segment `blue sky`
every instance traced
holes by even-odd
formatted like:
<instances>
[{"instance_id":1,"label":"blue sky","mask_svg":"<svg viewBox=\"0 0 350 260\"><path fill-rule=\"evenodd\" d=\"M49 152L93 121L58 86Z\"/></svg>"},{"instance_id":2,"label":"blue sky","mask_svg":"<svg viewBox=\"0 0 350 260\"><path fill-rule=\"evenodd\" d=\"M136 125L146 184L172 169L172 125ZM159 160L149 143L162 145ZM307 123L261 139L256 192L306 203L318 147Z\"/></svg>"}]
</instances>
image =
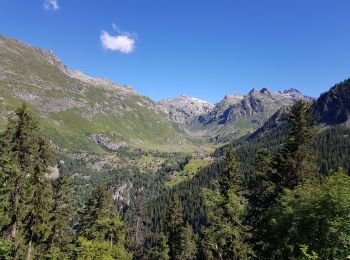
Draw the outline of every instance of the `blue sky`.
<instances>
[{"instance_id":1,"label":"blue sky","mask_svg":"<svg viewBox=\"0 0 350 260\"><path fill-rule=\"evenodd\" d=\"M108 77L119 83L131 85L140 93L156 100L185 94L214 102L219 101L225 94L236 93L247 93L252 87L261 88L266 86L274 90L281 90L294 87L309 95L316 97L336 83L350 76L350 0L295 0L291 1L271 0L209 0L167 0L98 0L1 0L0 5L0 34L4 34L45 49L52 50L71 68L81 70L87 74L98 77Z\"/></svg>"}]
</instances>

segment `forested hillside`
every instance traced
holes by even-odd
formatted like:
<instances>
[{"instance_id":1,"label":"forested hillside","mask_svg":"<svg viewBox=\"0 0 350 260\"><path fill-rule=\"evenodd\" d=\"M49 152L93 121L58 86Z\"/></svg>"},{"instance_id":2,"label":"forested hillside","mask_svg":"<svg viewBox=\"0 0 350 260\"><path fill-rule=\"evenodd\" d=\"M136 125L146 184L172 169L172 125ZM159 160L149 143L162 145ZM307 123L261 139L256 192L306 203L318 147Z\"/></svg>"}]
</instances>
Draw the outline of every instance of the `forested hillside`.
<instances>
[{"instance_id":1,"label":"forested hillside","mask_svg":"<svg viewBox=\"0 0 350 260\"><path fill-rule=\"evenodd\" d=\"M1 225L0 254L3 259L253 259L340 259L349 256L350 220L350 180L348 176L350 167L350 132L344 119L337 125L317 124L319 118L315 112L321 98L314 103L299 101L291 107L283 109L270 118L264 126L251 135L241 138L218 150L211 157L196 154L166 153L127 149L119 151L121 157L143 163L143 167L130 167L121 171L107 170L102 174L96 174L84 160L79 164L61 154L43 133L40 122L25 104L21 105L1 136L0 165L1 184L0 189L1 203L0 207ZM156 164L149 158L161 158ZM79 170L80 178L75 174ZM57 164L57 171L52 170ZM192 170L196 174L188 174Z\"/></svg>"},{"instance_id":2,"label":"forested hillside","mask_svg":"<svg viewBox=\"0 0 350 260\"><path fill-rule=\"evenodd\" d=\"M68 69L53 53L32 47L1 35L0 40L0 52L4 58L0 63L1 116L0 159L0 259L208 259L343 259L350 255L350 214L350 141L349 114L350 108L349 79L339 83L315 100L305 96L295 89L276 93L264 88L259 91L254 89L247 95L228 95L217 104L183 96L176 99L168 99L157 103L138 94L129 87L119 85L105 79L96 79Z\"/></svg>"},{"instance_id":3,"label":"forested hillside","mask_svg":"<svg viewBox=\"0 0 350 260\"><path fill-rule=\"evenodd\" d=\"M322 94L319 98L315 106L315 111L317 119L318 120L323 123L330 124L337 124L345 122L349 119L350 109L350 79L347 79L331 88L328 92Z\"/></svg>"}]
</instances>

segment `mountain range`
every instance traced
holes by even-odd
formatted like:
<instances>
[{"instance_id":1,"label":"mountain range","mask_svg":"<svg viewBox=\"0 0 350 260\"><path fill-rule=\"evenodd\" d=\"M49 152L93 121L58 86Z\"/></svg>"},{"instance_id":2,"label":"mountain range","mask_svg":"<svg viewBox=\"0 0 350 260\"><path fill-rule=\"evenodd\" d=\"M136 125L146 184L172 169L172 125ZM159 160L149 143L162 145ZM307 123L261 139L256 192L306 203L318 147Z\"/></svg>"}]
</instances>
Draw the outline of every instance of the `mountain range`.
<instances>
[{"instance_id":1,"label":"mountain range","mask_svg":"<svg viewBox=\"0 0 350 260\"><path fill-rule=\"evenodd\" d=\"M253 89L247 94L228 94L218 103L214 104L195 98L184 96L162 100L157 102L139 94L129 86L117 84L108 79L90 77L79 71L70 70L52 51L46 51L21 42L17 40L1 35L0 40L0 110L0 128L4 128L6 121L17 106L24 101L28 103L36 114L42 118L45 131L58 147L70 151L101 151L101 149L116 150L122 147L136 147L144 149L183 150L192 150L197 149L199 145L209 146L251 133L263 125L266 120L282 107L292 105L296 100L303 99L312 100L295 89L274 92L266 88L259 90Z\"/></svg>"},{"instance_id":2,"label":"mountain range","mask_svg":"<svg viewBox=\"0 0 350 260\"><path fill-rule=\"evenodd\" d=\"M62 165L74 183L77 195L82 202L89 194L94 186L102 182L112 184L114 199L128 207L136 194L143 190L148 199L157 197L164 198L164 192L180 191L189 199L186 203L200 207L198 195L203 187L217 177L217 163L220 159L226 144L232 142L236 145L238 154L245 172L250 173L257 151L262 148L277 149L283 142L287 127L283 119L288 108L299 99L311 101L318 127L315 145L320 156L319 163L323 174L328 174L329 170L340 166L349 171L350 167L350 132L350 79L346 80L336 85L316 99L305 96L296 89L275 92L267 88L253 89L248 94L228 94L216 104L183 95L176 98L165 99L157 102L139 94L129 86L121 85L104 78L93 78L78 71L70 70L53 52L40 49L5 36L0 36L0 132L5 128L9 118L13 117L14 111L24 100L38 118L45 134L49 137L57 151L58 164ZM200 208L193 208L192 216L201 212ZM59 172L56 166L52 174Z\"/></svg>"},{"instance_id":3,"label":"mountain range","mask_svg":"<svg viewBox=\"0 0 350 260\"><path fill-rule=\"evenodd\" d=\"M306 96L295 89L291 89L278 92L274 92L264 87L260 91L254 88L247 95L239 94L234 94L226 95L221 101L216 104L211 104L208 102L194 98L183 96L171 99L161 100L158 104L162 107L164 112L168 115L168 119L183 128L189 134L193 136L202 136L212 141L219 142L224 142L236 137L252 132L261 126L266 120L283 106L289 106L298 100L312 100L312 98Z\"/></svg>"}]
</instances>

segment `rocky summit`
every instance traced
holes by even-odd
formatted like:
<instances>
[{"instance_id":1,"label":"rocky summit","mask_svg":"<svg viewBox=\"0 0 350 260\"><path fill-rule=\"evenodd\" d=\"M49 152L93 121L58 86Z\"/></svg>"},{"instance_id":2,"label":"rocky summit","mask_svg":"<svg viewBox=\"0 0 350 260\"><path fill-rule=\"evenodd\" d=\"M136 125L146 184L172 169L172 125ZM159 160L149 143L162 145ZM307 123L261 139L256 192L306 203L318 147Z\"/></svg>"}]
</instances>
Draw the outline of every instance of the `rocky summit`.
<instances>
[{"instance_id":1,"label":"rocky summit","mask_svg":"<svg viewBox=\"0 0 350 260\"><path fill-rule=\"evenodd\" d=\"M206 101L201 100L196 98L189 97L182 94L181 96L174 98L165 99L158 102L159 107L167 114L169 119L173 122L185 125L190 124L200 116L206 114L211 111L214 107L214 105Z\"/></svg>"}]
</instances>

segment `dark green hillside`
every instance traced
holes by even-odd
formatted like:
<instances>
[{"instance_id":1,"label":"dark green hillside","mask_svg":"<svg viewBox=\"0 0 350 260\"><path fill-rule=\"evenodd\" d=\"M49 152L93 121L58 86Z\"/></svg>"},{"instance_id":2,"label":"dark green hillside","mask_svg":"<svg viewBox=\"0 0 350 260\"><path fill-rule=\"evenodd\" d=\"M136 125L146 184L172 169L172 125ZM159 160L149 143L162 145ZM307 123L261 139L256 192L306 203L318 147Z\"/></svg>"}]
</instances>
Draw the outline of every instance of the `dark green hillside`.
<instances>
[{"instance_id":1,"label":"dark green hillside","mask_svg":"<svg viewBox=\"0 0 350 260\"><path fill-rule=\"evenodd\" d=\"M213 181L219 177L223 170L224 165L219 161L210 166L198 171L196 175L190 180L178 185L169 191L165 192L158 200L156 204L158 205L154 210L153 214L155 215L154 223L161 230L164 226L162 220L166 210L165 209L171 193L177 193L183 202L186 218L192 223L195 230L200 230L200 226L205 224L205 213L200 192L203 187L210 187ZM286 121L286 115L287 109L282 109L277 112L260 128L252 134L234 141L233 144L237 147L236 151L246 180L249 179L254 170L253 166L257 152L262 149L267 149L274 152L279 150L285 141L288 128ZM315 152L317 162L320 167L320 175L323 176L329 175L332 170L336 170L339 167L343 167L347 173L350 173L350 129L341 124L339 125L324 127L318 127L317 134L314 139L312 146ZM324 96L328 96L337 100L342 93L340 91L336 96L335 93L339 88L343 91L349 87L347 84L340 83L328 92L324 94L315 102L313 107L317 107L324 102ZM217 149L214 154L219 158L224 154L228 146ZM342 96L343 100L342 104L348 104L346 96ZM321 113L321 117L325 118L327 113ZM330 101L331 104L336 103L336 101ZM350 105L346 105L348 109Z\"/></svg>"},{"instance_id":2,"label":"dark green hillside","mask_svg":"<svg viewBox=\"0 0 350 260\"><path fill-rule=\"evenodd\" d=\"M337 124L345 122L349 119L350 109L350 78L342 82L337 84L328 91L320 96L315 104L315 111L318 122L329 124Z\"/></svg>"}]
</instances>

